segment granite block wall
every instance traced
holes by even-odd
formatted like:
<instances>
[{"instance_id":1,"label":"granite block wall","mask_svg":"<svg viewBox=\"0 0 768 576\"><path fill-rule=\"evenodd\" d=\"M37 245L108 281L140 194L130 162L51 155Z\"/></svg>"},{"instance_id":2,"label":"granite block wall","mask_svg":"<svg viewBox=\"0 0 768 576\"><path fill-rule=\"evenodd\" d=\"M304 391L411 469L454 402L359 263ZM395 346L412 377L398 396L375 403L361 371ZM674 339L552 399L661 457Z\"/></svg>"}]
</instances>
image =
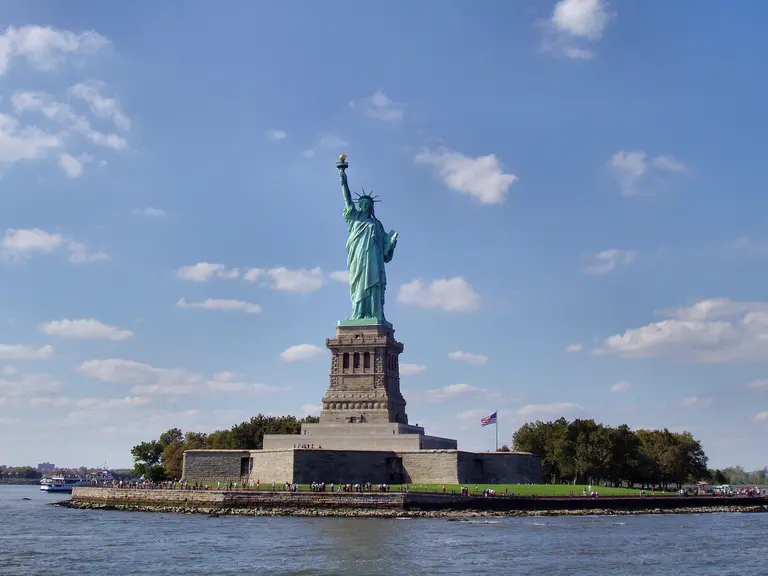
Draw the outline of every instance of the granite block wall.
<instances>
[{"instance_id":1,"label":"granite block wall","mask_svg":"<svg viewBox=\"0 0 768 576\"><path fill-rule=\"evenodd\" d=\"M242 458L250 458L250 451L228 450L189 450L184 453L182 481L192 483L197 482L206 483L234 481L241 481L241 468Z\"/></svg>"},{"instance_id":2,"label":"granite block wall","mask_svg":"<svg viewBox=\"0 0 768 576\"><path fill-rule=\"evenodd\" d=\"M402 452L398 454L402 459L402 465L404 473L404 482L416 484L454 484L458 482L457 475L457 451L419 451L417 452Z\"/></svg>"},{"instance_id":3,"label":"granite block wall","mask_svg":"<svg viewBox=\"0 0 768 576\"><path fill-rule=\"evenodd\" d=\"M256 490L252 489L227 491L219 490L183 490L103 488L75 487L72 494L72 501L111 505L164 506L195 508L276 508L280 509L303 508L375 508L379 509L388 508L403 509L404 495L395 493L345 493L341 495L327 492L323 493Z\"/></svg>"},{"instance_id":4,"label":"granite block wall","mask_svg":"<svg viewBox=\"0 0 768 576\"><path fill-rule=\"evenodd\" d=\"M161 503L167 505L214 506L219 505L225 500L225 493L220 491L196 490L161 490L139 489L124 489L93 487L74 487L71 498L76 501L129 504L139 505L144 504Z\"/></svg>"},{"instance_id":5,"label":"granite block wall","mask_svg":"<svg viewBox=\"0 0 768 576\"><path fill-rule=\"evenodd\" d=\"M541 479L541 460L535 456L525 453L476 453L451 450L417 450L413 451L365 450L288 449L255 451L193 450L185 452L183 481L207 483L245 480L267 484L283 485L286 481L304 484L315 482L343 483L434 484L540 483Z\"/></svg>"},{"instance_id":6,"label":"granite block wall","mask_svg":"<svg viewBox=\"0 0 768 576\"><path fill-rule=\"evenodd\" d=\"M496 452L484 453L458 452L458 460L457 464L459 483L473 484L494 483L504 484L523 483L541 483L541 459L529 453L512 453Z\"/></svg>"},{"instance_id":7,"label":"granite block wall","mask_svg":"<svg viewBox=\"0 0 768 576\"><path fill-rule=\"evenodd\" d=\"M294 454L299 451L289 450L281 450L277 451L250 451L250 457L254 460L249 474L248 481L261 482L261 484L270 484L274 482L277 485L282 485L286 482L294 482Z\"/></svg>"},{"instance_id":8,"label":"granite block wall","mask_svg":"<svg viewBox=\"0 0 768 576\"><path fill-rule=\"evenodd\" d=\"M401 469L394 453L387 451L356 451L334 450L295 450L294 455L294 481L301 484L316 482L337 483L402 483Z\"/></svg>"}]
</instances>

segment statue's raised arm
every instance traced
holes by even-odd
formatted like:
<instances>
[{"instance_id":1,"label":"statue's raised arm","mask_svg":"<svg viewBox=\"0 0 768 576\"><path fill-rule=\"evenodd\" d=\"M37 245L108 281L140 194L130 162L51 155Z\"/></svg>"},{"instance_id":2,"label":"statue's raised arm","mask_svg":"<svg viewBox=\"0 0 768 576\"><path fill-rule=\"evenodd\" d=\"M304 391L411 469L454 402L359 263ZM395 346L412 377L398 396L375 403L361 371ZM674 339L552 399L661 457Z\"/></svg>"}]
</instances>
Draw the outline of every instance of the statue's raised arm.
<instances>
[{"instance_id":1,"label":"statue's raised arm","mask_svg":"<svg viewBox=\"0 0 768 576\"><path fill-rule=\"evenodd\" d=\"M339 171L343 196L346 208L354 209L354 204L351 196L351 192L348 185L346 173L345 171L349 164L346 162L347 154L341 154L339 158L339 162L336 164Z\"/></svg>"},{"instance_id":2,"label":"statue's raised arm","mask_svg":"<svg viewBox=\"0 0 768 576\"><path fill-rule=\"evenodd\" d=\"M391 327L384 315L384 307L386 284L385 264L391 261L397 244L397 233L393 231L387 233L375 215L374 206L377 197L364 191L353 201L346 174L348 166L346 154L342 154L336 165L339 171L344 202L343 216L348 230L348 238L346 243L348 276L353 311L349 318L341 321L341 325L383 325Z\"/></svg>"}]
</instances>

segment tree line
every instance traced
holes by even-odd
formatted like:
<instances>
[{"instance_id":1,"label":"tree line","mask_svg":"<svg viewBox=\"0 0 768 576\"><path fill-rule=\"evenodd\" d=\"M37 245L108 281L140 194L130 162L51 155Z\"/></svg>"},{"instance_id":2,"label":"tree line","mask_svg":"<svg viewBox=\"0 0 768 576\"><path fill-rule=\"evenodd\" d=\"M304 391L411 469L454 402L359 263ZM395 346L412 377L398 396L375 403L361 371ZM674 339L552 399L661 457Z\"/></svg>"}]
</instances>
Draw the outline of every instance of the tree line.
<instances>
[{"instance_id":1,"label":"tree line","mask_svg":"<svg viewBox=\"0 0 768 576\"><path fill-rule=\"evenodd\" d=\"M318 423L320 418L310 417L299 419L293 416L284 416L278 417L259 414L247 421L235 425L230 429L218 430L209 434L193 431L183 432L178 428L172 428L162 434L156 439L140 443L130 450L134 461L134 475L155 481L164 480L177 480L181 478L184 451L194 449L214 449L257 450L263 448L263 438L265 434L300 434L302 423Z\"/></svg>"},{"instance_id":2,"label":"tree line","mask_svg":"<svg viewBox=\"0 0 768 576\"><path fill-rule=\"evenodd\" d=\"M592 419L576 419L571 421L561 418L555 421L526 423L513 434L514 450L534 453L542 458L542 478L548 483L599 484L607 482L614 486L671 487L701 480L711 481L720 484L729 482L726 474L720 470L707 470L708 459L699 441L688 432L677 433L667 430L632 430L626 425L612 427L597 423Z\"/></svg>"},{"instance_id":3,"label":"tree line","mask_svg":"<svg viewBox=\"0 0 768 576\"><path fill-rule=\"evenodd\" d=\"M736 485L764 485L768 484L768 467L749 472L740 466L726 468L722 471L727 481L726 483Z\"/></svg>"},{"instance_id":4,"label":"tree line","mask_svg":"<svg viewBox=\"0 0 768 576\"><path fill-rule=\"evenodd\" d=\"M39 480L43 475L35 468L27 466L23 466L21 467L8 467L0 469L0 481L9 481L17 479L26 480Z\"/></svg>"},{"instance_id":5,"label":"tree line","mask_svg":"<svg viewBox=\"0 0 768 576\"><path fill-rule=\"evenodd\" d=\"M626 425L612 427L597 423L592 419L576 419L571 421L561 418L555 421L526 423L513 434L514 450L533 453L542 458L542 479L549 483L591 484L598 485L607 482L615 486L670 487L700 480L721 484L768 484L765 470L747 472L739 467L713 471L707 468L708 459L699 441L688 432L677 433L666 430L632 430ZM259 414L249 420L226 429L205 433L170 428L156 439L140 443L131 449L134 462L134 475L153 480L177 480L181 478L184 451L192 449L262 449L264 434L300 434L302 423L317 423L320 419L313 417L298 419L293 416L267 416ZM498 451L510 451L505 444Z\"/></svg>"}]
</instances>

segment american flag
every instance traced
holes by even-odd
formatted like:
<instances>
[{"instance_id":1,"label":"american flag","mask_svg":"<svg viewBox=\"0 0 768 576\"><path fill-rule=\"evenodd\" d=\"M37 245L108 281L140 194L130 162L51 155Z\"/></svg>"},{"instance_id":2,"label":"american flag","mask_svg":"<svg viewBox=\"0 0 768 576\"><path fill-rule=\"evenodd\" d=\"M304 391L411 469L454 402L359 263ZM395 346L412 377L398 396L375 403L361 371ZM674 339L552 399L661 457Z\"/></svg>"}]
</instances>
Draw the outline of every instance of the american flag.
<instances>
[{"instance_id":1,"label":"american flag","mask_svg":"<svg viewBox=\"0 0 768 576\"><path fill-rule=\"evenodd\" d=\"M481 426L484 427L490 424L497 424L497 412L494 412L494 413L488 416L481 419Z\"/></svg>"}]
</instances>

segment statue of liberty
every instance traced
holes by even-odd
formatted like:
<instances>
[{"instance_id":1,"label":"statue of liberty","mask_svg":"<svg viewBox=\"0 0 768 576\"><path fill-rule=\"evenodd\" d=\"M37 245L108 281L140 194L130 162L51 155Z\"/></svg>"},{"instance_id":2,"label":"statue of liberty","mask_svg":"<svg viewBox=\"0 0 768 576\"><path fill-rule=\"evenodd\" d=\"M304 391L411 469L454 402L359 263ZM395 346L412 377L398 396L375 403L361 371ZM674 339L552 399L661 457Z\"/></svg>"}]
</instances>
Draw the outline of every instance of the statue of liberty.
<instances>
[{"instance_id":1,"label":"statue of liberty","mask_svg":"<svg viewBox=\"0 0 768 576\"><path fill-rule=\"evenodd\" d=\"M340 325L362 325L379 324L391 327L384 317L384 307L386 284L385 264L391 261L397 242L398 233L394 231L385 232L382 224L375 216L374 207L376 197L366 193L357 196L357 207L352 198L345 171L348 166L346 154L342 154L337 165L339 172L344 202L343 216L347 224L349 235L346 244L349 281L352 310L350 317L339 322Z\"/></svg>"}]
</instances>

